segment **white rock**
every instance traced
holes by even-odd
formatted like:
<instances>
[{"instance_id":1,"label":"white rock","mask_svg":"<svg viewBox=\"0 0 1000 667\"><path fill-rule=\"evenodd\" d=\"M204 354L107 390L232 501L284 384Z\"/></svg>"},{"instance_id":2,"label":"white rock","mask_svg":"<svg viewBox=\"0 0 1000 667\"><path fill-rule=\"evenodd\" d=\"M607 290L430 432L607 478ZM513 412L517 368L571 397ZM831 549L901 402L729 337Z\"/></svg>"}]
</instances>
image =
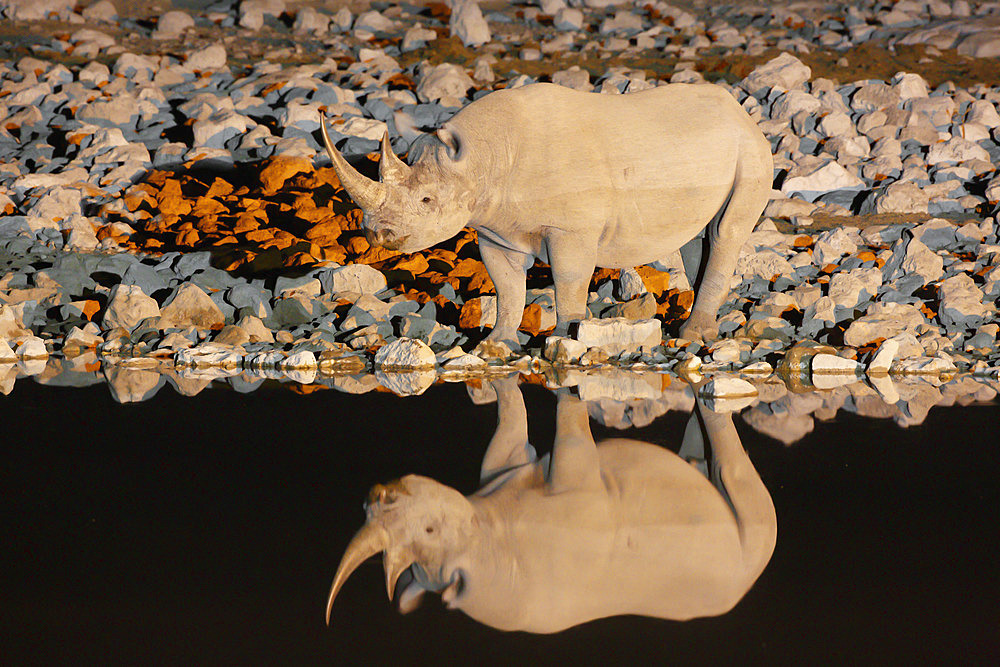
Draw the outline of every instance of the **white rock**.
<instances>
[{"instance_id":1,"label":"white rock","mask_svg":"<svg viewBox=\"0 0 1000 667\"><path fill-rule=\"evenodd\" d=\"M630 403L634 406L637 401L647 401L660 399L662 382L659 375L652 373L639 373L616 368L610 368L595 372L581 373L577 371L570 371L565 387L575 383L580 400L589 403L604 401L606 406L609 402Z\"/></svg>"},{"instance_id":2,"label":"white rock","mask_svg":"<svg viewBox=\"0 0 1000 667\"><path fill-rule=\"evenodd\" d=\"M575 8L564 8L557 11L554 17L554 27L559 30L564 31L577 31L581 29L583 24L583 12Z\"/></svg>"},{"instance_id":3,"label":"white rock","mask_svg":"<svg viewBox=\"0 0 1000 667\"><path fill-rule=\"evenodd\" d=\"M257 30L262 27L265 16L278 17L285 11L285 4L284 0L244 0L240 3L239 14L239 26L253 30Z\"/></svg>"},{"instance_id":4,"label":"white rock","mask_svg":"<svg viewBox=\"0 0 1000 667\"><path fill-rule=\"evenodd\" d=\"M169 11L160 16L157 22L156 27L152 34L153 39L176 39L182 36L185 31L195 26L194 20L188 13L178 10Z\"/></svg>"},{"instance_id":5,"label":"white rock","mask_svg":"<svg viewBox=\"0 0 1000 667\"><path fill-rule=\"evenodd\" d=\"M966 113L966 121L977 123L989 128L993 128L1000 127L1000 116L993 101L983 99L972 101Z\"/></svg>"},{"instance_id":6,"label":"white rock","mask_svg":"<svg viewBox=\"0 0 1000 667\"><path fill-rule=\"evenodd\" d=\"M899 341L892 339L888 339L883 341L867 366L867 371L869 375L887 374L891 368L892 363L899 349Z\"/></svg>"},{"instance_id":7,"label":"white rock","mask_svg":"<svg viewBox=\"0 0 1000 667\"><path fill-rule=\"evenodd\" d=\"M18 346L16 350L17 355L20 360L42 360L47 359L49 355L44 342L41 338L32 335L21 338Z\"/></svg>"},{"instance_id":8,"label":"white rock","mask_svg":"<svg viewBox=\"0 0 1000 667\"><path fill-rule=\"evenodd\" d=\"M995 29L990 31L977 32L968 36L962 40L957 47L957 51L959 55L968 56L974 58L995 58L1000 57L1000 30Z\"/></svg>"},{"instance_id":9,"label":"white rock","mask_svg":"<svg viewBox=\"0 0 1000 667\"><path fill-rule=\"evenodd\" d=\"M225 317L217 304L196 284L188 282L179 286L160 311L160 329L195 327L201 329L221 328L225 323Z\"/></svg>"},{"instance_id":10,"label":"white rock","mask_svg":"<svg viewBox=\"0 0 1000 667\"><path fill-rule=\"evenodd\" d=\"M118 284L112 290L108 305L102 319L102 329L107 330L117 327L121 327L127 330L131 330L145 318L160 316L160 310L156 301L145 294L138 285Z\"/></svg>"},{"instance_id":11,"label":"white rock","mask_svg":"<svg viewBox=\"0 0 1000 667\"><path fill-rule=\"evenodd\" d=\"M955 164L974 159L989 162L990 158L989 153L984 148L973 142L961 137L956 136L943 143L938 143L931 146L926 158L926 163L931 166L942 164Z\"/></svg>"},{"instance_id":12,"label":"white rock","mask_svg":"<svg viewBox=\"0 0 1000 667\"><path fill-rule=\"evenodd\" d=\"M470 47L480 46L490 41L491 35L489 27L476 1L472 0L457 0L456 4L452 6L452 12L449 21L449 29L451 34L459 38L465 46Z\"/></svg>"},{"instance_id":13,"label":"white rock","mask_svg":"<svg viewBox=\"0 0 1000 667\"><path fill-rule=\"evenodd\" d=\"M920 186L912 182L898 181L890 184L882 191L875 190L864 201L860 210L860 214L885 213L928 213L929 196Z\"/></svg>"},{"instance_id":14,"label":"white rock","mask_svg":"<svg viewBox=\"0 0 1000 667\"><path fill-rule=\"evenodd\" d=\"M812 357L810 366L813 374L857 374L860 369L860 366L857 361L830 354L820 353Z\"/></svg>"},{"instance_id":15,"label":"white rock","mask_svg":"<svg viewBox=\"0 0 1000 667\"><path fill-rule=\"evenodd\" d=\"M222 109L195 121L192 127L195 148L224 148L225 142L232 138L242 136L254 121L229 109Z\"/></svg>"},{"instance_id":16,"label":"white rock","mask_svg":"<svg viewBox=\"0 0 1000 667\"><path fill-rule=\"evenodd\" d=\"M599 347L611 356L641 351L648 352L662 341L662 332L660 323L654 319L633 321L622 318L610 318L606 319L589 319L580 321L576 339L589 347Z\"/></svg>"},{"instance_id":17,"label":"white rock","mask_svg":"<svg viewBox=\"0 0 1000 667\"><path fill-rule=\"evenodd\" d=\"M213 343L204 343L198 346L179 350L174 357L175 366L188 367L204 367L227 368L233 369L238 368L242 365L243 359L242 348L235 348L230 346Z\"/></svg>"},{"instance_id":18,"label":"white rock","mask_svg":"<svg viewBox=\"0 0 1000 667\"><path fill-rule=\"evenodd\" d=\"M404 372L376 370L374 377L378 384L389 390L398 396L411 396L420 395L435 382L437 376L434 370L411 370Z\"/></svg>"},{"instance_id":19,"label":"white rock","mask_svg":"<svg viewBox=\"0 0 1000 667\"><path fill-rule=\"evenodd\" d=\"M314 369L319 368L315 354L308 350L302 350L292 354L280 361L277 366L280 370L291 370Z\"/></svg>"},{"instance_id":20,"label":"white rock","mask_svg":"<svg viewBox=\"0 0 1000 667\"><path fill-rule=\"evenodd\" d=\"M375 294L385 289L387 285L385 276L378 270L364 264L352 264L333 269L320 275L320 279L324 292L328 294L335 294L339 292L353 292L363 294Z\"/></svg>"},{"instance_id":21,"label":"white rock","mask_svg":"<svg viewBox=\"0 0 1000 667\"><path fill-rule=\"evenodd\" d=\"M418 23L406 31L400 48L403 53L425 46L427 42L437 39L437 33L431 29L425 28L422 24Z\"/></svg>"},{"instance_id":22,"label":"white rock","mask_svg":"<svg viewBox=\"0 0 1000 667\"><path fill-rule=\"evenodd\" d=\"M865 189L865 183L855 175L849 172L841 165L832 160L802 175L795 175L793 170L782 184L781 191L787 195L797 194L811 202L820 196L829 192L840 190L847 190L860 191Z\"/></svg>"},{"instance_id":23,"label":"white rock","mask_svg":"<svg viewBox=\"0 0 1000 667\"><path fill-rule=\"evenodd\" d=\"M190 69L196 71L202 71L218 69L226 66L227 58L227 54L224 46L220 44L215 44L188 53L185 65Z\"/></svg>"},{"instance_id":24,"label":"white rock","mask_svg":"<svg viewBox=\"0 0 1000 667\"><path fill-rule=\"evenodd\" d=\"M940 305L938 317L944 325L952 329L972 329L981 324L992 311L983 302L983 294L968 273L960 273L942 281L938 286L938 293L940 300Z\"/></svg>"},{"instance_id":25,"label":"white rock","mask_svg":"<svg viewBox=\"0 0 1000 667\"><path fill-rule=\"evenodd\" d=\"M468 90L475 87L475 83L462 67L451 63L443 63L436 66L427 68L423 72L416 91L419 99L423 101L435 101L448 97L460 99L464 98Z\"/></svg>"},{"instance_id":26,"label":"white rock","mask_svg":"<svg viewBox=\"0 0 1000 667\"><path fill-rule=\"evenodd\" d=\"M587 352L588 346L584 343L567 337L559 336L548 336L545 341L543 356L554 364L574 364L579 362L581 357Z\"/></svg>"},{"instance_id":27,"label":"white rock","mask_svg":"<svg viewBox=\"0 0 1000 667\"><path fill-rule=\"evenodd\" d=\"M5 10L5 14L8 19L23 20L44 20L53 18L68 19L76 3L75 0L4 0L0 5Z\"/></svg>"},{"instance_id":28,"label":"white rock","mask_svg":"<svg viewBox=\"0 0 1000 667\"><path fill-rule=\"evenodd\" d=\"M354 31L362 30L374 33L387 33L395 31L397 27L397 23L374 10L371 10L360 14L354 22Z\"/></svg>"},{"instance_id":29,"label":"white rock","mask_svg":"<svg viewBox=\"0 0 1000 667\"><path fill-rule=\"evenodd\" d=\"M919 327L926 324L926 319L915 305L892 302L881 303L877 302L868 307L865 315L852 322L844 334L844 343L849 346L857 348L879 339L892 337L903 332L913 335L917 333Z\"/></svg>"},{"instance_id":30,"label":"white rock","mask_svg":"<svg viewBox=\"0 0 1000 667\"><path fill-rule=\"evenodd\" d=\"M17 361L17 356L4 337L0 337L0 364L9 364Z\"/></svg>"},{"instance_id":31,"label":"white rock","mask_svg":"<svg viewBox=\"0 0 1000 667\"><path fill-rule=\"evenodd\" d=\"M895 75L892 80L892 84L895 91L902 101L915 98L923 98L928 96L929 87L926 81L921 75L914 73L906 73L900 72Z\"/></svg>"},{"instance_id":32,"label":"white rock","mask_svg":"<svg viewBox=\"0 0 1000 667\"><path fill-rule=\"evenodd\" d=\"M731 398L754 397L758 396L758 390L754 385L747 381L733 376L724 375L713 378L703 385L699 390L699 395L704 397L723 398Z\"/></svg>"},{"instance_id":33,"label":"white rock","mask_svg":"<svg viewBox=\"0 0 1000 667\"><path fill-rule=\"evenodd\" d=\"M475 370L484 368L488 365L486 361L480 357L472 354L465 353L459 356L449 359L443 363L443 368L450 370Z\"/></svg>"},{"instance_id":34,"label":"white rock","mask_svg":"<svg viewBox=\"0 0 1000 667\"><path fill-rule=\"evenodd\" d=\"M411 370L432 369L436 361L434 353L428 345L418 340L401 337L381 347L376 354L374 362L375 367L384 370Z\"/></svg>"},{"instance_id":35,"label":"white rock","mask_svg":"<svg viewBox=\"0 0 1000 667\"><path fill-rule=\"evenodd\" d=\"M784 91L800 88L811 76L811 69L795 57L787 53L783 53L755 69L738 85L748 92L754 95L771 88Z\"/></svg>"},{"instance_id":36,"label":"white rock","mask_svg":"<svg viewBox=\"0 0 1000 667\"><path fill-rule=\"evenodd\" d=\"M297 12L293 26L293 32L300 33L310 33L316 35L326 35L330 22L330 17L322 13L311 7L303 7Z\"/></svg>"},{"instance_id":37,"label":"white rock","mask_svg":"<svg viewBox=\"0 0 1000 667\"><path fill-rule=\"evenodd\" d=\"M737 341L730 339L723 339L712 345L710 349L712 361L722 364L738 363L741 358L741 349L740 345Z\"/></svg>"}]
</instances>

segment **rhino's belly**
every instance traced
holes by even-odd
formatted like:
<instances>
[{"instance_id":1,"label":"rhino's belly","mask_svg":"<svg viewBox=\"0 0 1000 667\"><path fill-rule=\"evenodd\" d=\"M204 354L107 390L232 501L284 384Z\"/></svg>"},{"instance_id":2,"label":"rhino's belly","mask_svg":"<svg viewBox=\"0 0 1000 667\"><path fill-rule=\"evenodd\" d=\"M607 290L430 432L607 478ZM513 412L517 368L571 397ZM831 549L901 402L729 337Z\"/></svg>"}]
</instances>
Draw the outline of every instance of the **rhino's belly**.
<instances>
[{"instance_id":1,"label":"rhino's belly","mask_svg":"<svg viewBox=\"0 0 1000 667\"><path fill-rule=\"evenodd\" d=\"M644 196L639 192L629 201L609 212L597 241L595 258L597 266L612 268L624 268L648 263L661 259L678 249L701 232L723 208L731 185L727 183L709 186L666 189Z\"/></svg>"}]
</instances>

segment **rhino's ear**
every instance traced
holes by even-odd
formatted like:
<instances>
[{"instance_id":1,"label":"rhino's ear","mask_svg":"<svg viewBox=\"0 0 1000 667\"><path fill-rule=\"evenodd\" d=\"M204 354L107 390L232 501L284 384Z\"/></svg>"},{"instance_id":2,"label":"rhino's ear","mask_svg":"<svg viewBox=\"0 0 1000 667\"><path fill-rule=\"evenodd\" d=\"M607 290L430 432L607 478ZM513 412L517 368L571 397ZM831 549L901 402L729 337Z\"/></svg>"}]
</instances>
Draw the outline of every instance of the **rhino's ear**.
<instances>
[{"instance_id":1,"label":"rhino's ear","mask_svg":"<svg viewBox=\"0 0 1000 667\"><path fill-rule=\"evenodd\" d=\"M435 136L442 142L448 151L448 155L454 160L458 160L462 147L458 136L446 127L442 127L435 132Z\"/></svg>"}]
</instances>

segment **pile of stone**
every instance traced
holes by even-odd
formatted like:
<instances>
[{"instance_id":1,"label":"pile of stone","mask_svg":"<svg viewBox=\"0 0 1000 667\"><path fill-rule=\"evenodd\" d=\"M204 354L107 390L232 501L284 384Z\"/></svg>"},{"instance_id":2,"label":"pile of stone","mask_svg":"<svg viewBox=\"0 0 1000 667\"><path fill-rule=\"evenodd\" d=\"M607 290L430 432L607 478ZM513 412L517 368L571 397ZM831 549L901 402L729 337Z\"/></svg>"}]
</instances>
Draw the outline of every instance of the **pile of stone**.
<instances>
[{"instance_id":1,"label":"pile of stone","mask_svg":"<svg viewBox=\"0 0 1000 667\"><path fill-rule=\"evenodd\" d=\"M988 56L997 3L868 3L836 15L812 9L721 7L697 15L665 5L567 7L557 0L490 14L462 2L451 9L393 7L354 14L289 7L279 0L220 3L201 12L168 12L150 27L116 15L110 2L95 3L76 13L74 3L2 1L0 7L12 20L54 17L88 26L52 41L49 50L91 59L83 65L27 56L0 64L0 359L28 376L50 357L79 365L204 377L250 375L312 378L373 368L391 378L403 369L447 373L643 365L664 372L812 373L818 378L971 372L990 376L1000 368L998 201L1000 197L1000 87L931 85L917 73L843 83L817 77L798 57L814 48L842 49L870 40L963 49L973 56ZM654 51L677 61L676 69L655 80L643 70L613 66L597 77L576 66L540 78L583 90L620 95L671 82L703 82L697 59L715 49L759 55L774 47L784 50L727 88L758 122L775 152L774 199L743 253L721 316L723 339L708 346L671 338L694 298L677 256L623 271L598 271L591 286L589 319L568 337L548 336L555 322L553 289L531 288L519 336L524 349L487 361L466 353L492 324L497 304L470 231L423 253L403 256L368 246L358 226L359 216L320 152L318 129L322 111L342 152L361 159L387 131L398 153L472 101L494 89L527 85L537 79L499 67L503 57L528 62L575 53L609 56ZM315 64L240 63L223 44L144 54L123 28L160 44L192 44L218 28L267 37L285 31L319 40L328 50ZM406 61L453 36L482 54L464 65ZM716 393L739 395L741 385L720 385ZM545 267L536 267L533 284L544 284Z\"/></svg>"}]
</instances>

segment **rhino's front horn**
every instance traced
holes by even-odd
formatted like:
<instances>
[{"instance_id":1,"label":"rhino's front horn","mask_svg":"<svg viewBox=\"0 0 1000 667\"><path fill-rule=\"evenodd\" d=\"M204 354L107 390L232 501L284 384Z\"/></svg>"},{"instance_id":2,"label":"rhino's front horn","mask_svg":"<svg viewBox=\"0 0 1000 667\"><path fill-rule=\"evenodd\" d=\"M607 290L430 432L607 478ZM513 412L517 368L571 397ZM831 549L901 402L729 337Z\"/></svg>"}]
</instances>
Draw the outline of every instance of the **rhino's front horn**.
<instances>
[{"instance_id":1,"label":"rhino's front horn","mask_svg":"<svg viewBox=\"0 0 1000 667\"><path fill-rule=\"evenodd\" d=\"M388 548L388 535L382 527L376 524L366 523L352 539L347 548L338 568L329 594L326 611L326 621L329 626L331 610L335 599L340 589L344 583L358 566L370 557Z\"/></svg>"},{"instance_id":2,"label":"rhino's front horn","mask_svg":"<svg viewBox=\"0 0 1000 667\"><path fill-rule=\"evenodd\" d=\"M393 152L389 139L387 130L383 135L381 142L380 179L384 182L399 182L403 180L411 169Z\"/></svg>"},{"instance_id":3,"label":"rhino's front horn","mask_svg":"<svg viewBox=\"0 0 1000 667\"><path fill-rule=\"evenodd\" d=\"M376 181L369 179L353 168L333 145L326 130L325 117L321 114L321 121L320 125L322 137L334 169L341 183L353 199L362 209L367 210L377 208L386 200L386 186Z\"/></svg>"}]
</instances>

